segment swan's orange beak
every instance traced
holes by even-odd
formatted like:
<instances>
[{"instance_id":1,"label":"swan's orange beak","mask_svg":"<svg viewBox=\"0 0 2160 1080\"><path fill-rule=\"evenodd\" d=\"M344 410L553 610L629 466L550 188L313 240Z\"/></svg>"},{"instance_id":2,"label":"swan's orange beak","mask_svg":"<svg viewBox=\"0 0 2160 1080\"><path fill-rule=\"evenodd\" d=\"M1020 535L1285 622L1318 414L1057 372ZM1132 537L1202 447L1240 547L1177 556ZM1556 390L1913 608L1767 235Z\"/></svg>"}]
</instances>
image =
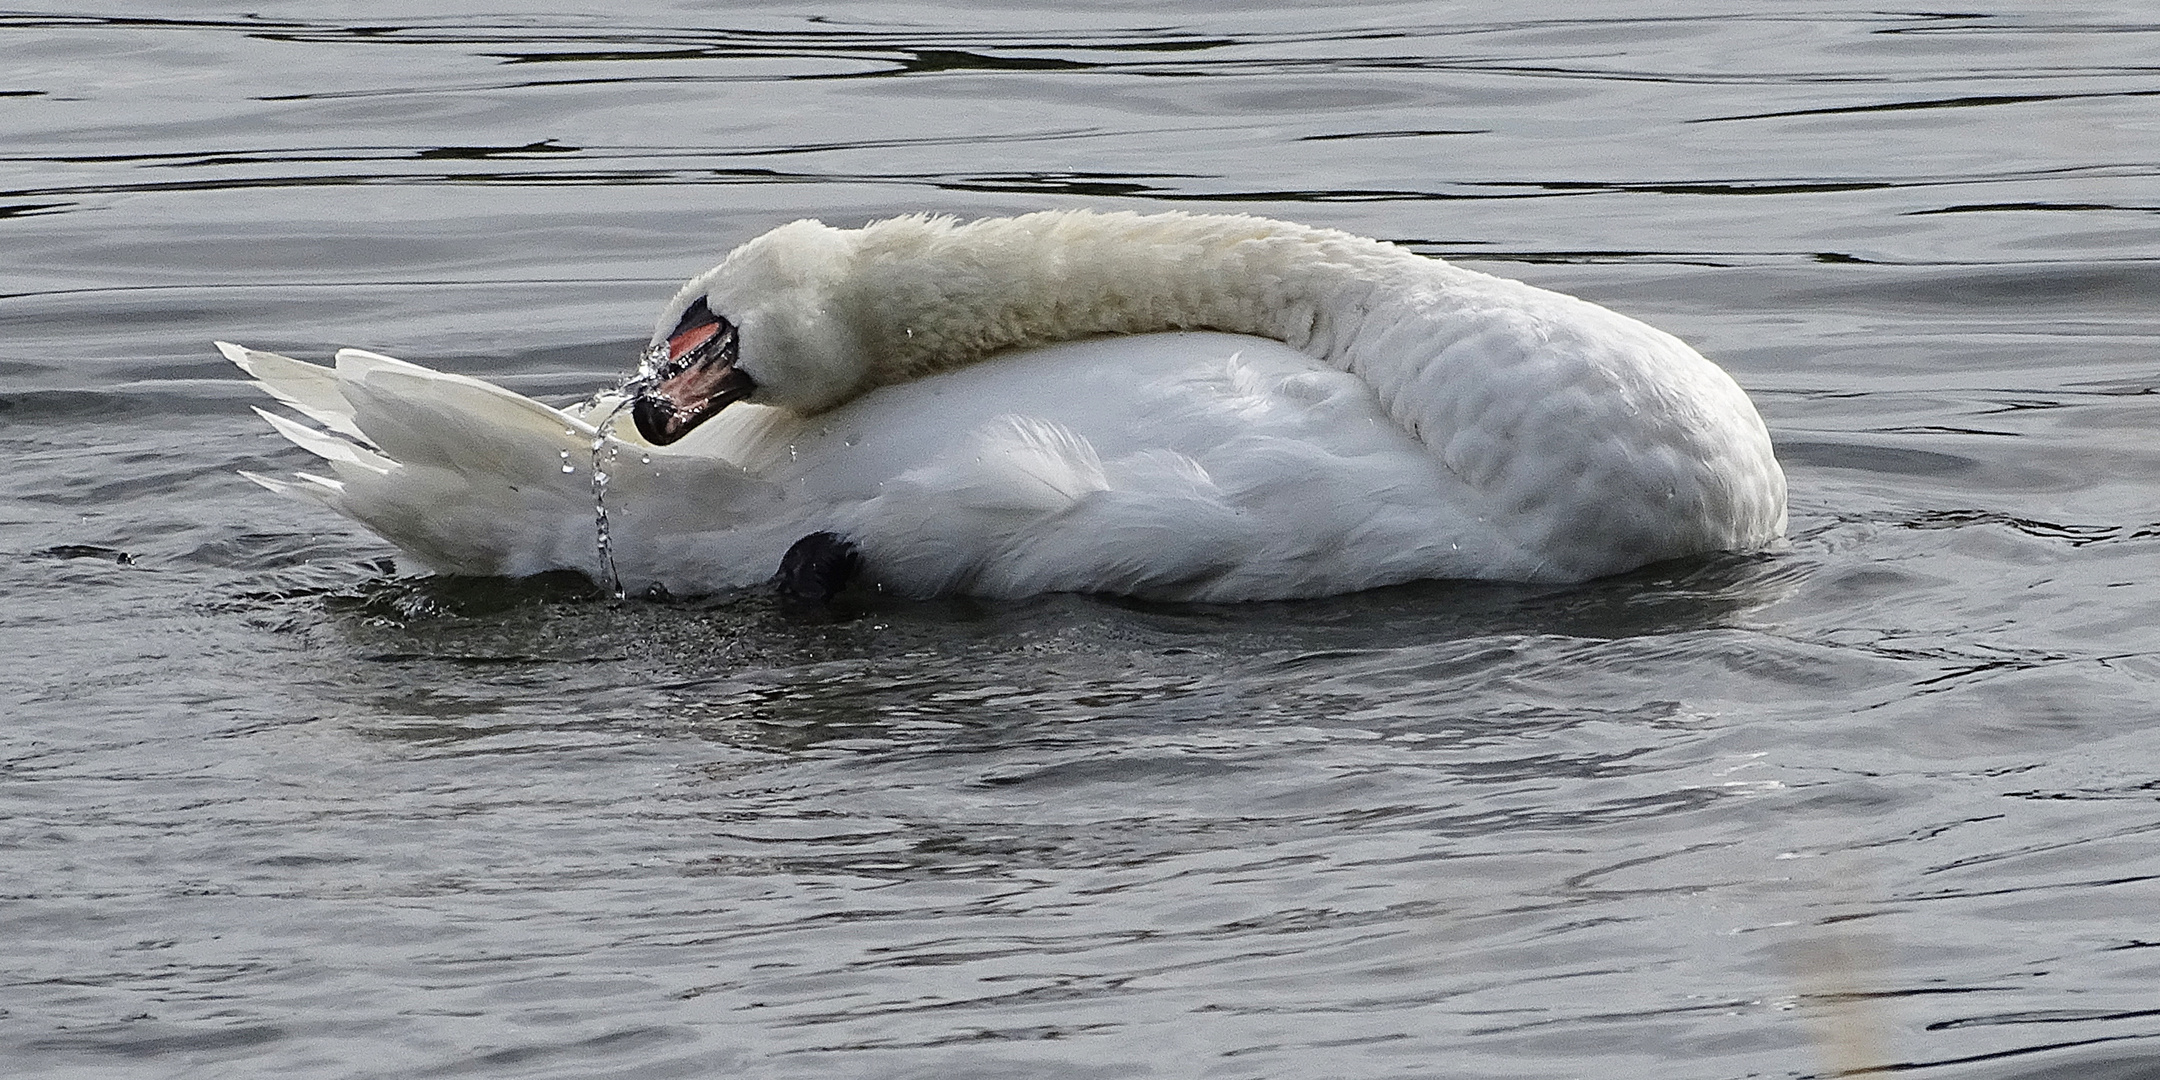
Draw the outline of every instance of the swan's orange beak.
<instances>
[{"instance_id":1,"label":"swan's orange beak","mask_svg":"<svg viewBox=\"0 0 2160 1080\"><path fill-rule=\"evenodd\" d=\"M735 366L740 348L735 325L711 313L702 298L687 311L666 343L666 359L659 362L655 373L631 385L635 392L631 415L640 434L653 445L667 445L676 441L728 405L747 396L756 388L753 380Z\"/></svg>"}]
</instances>

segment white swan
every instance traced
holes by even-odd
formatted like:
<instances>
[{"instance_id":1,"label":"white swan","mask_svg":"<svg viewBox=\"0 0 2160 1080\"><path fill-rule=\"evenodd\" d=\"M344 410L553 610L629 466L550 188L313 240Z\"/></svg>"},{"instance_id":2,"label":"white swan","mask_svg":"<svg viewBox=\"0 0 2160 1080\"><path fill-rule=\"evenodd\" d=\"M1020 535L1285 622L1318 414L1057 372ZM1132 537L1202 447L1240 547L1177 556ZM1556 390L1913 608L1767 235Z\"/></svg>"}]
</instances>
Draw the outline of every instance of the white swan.
<instances>
[{"instance_id":1,"label":"white swan","mask_svg":"<svg viewBox=\"0 0 2160 1080\"><path fill-rule=\"evenodd\" d=\"M964 223L916 215L848 231L801 220L754 239L684 287L660 318L647 379L629 390L643 437L594 423L626 403L619 395L560 411L494 386L352 349L338 353L335 371L220 342L225 354L320 429L263 412L279 432L327 461L329 474L256 481L319 498L440 571L514 576L567 567L609 580L595 537L594 463L604 472L612 567L626 589L700 593L766 581L797 540L814 533L831 542L805 550L825 585L859 565L864 582L906 595L1103 591L1173 599L1235 600L1323 595L1436 576L1566 583L1690 554L1764 548L1785 529L1785 483L1760 416L1730 377L1677 339L1596 305L1335 231L1246 216L1057 211Z\"/></svg>"}]
</instances>

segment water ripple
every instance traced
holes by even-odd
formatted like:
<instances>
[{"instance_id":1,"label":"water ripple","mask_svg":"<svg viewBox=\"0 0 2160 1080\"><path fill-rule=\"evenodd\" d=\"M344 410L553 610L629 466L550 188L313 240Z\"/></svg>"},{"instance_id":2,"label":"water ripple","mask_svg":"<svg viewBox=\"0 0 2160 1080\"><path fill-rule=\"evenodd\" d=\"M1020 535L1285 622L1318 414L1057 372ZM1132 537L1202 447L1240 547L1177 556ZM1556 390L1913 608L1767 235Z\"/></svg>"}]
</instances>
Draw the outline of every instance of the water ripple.
<instances>
[{"instance_id":1,"label":"water ripple","mask_svg":"<svg viewBox=\"0 0 2160 1080\"><path fill-rule=\"evenodd\" d=\"M0 842L8 851L0 1055L37 1074L980 1076L1243 1075L1859 1075L1886 1072L2028 1080L2151 1073L2154 697L2160 678L2153 381L2152 21L2133 11L1889 12L1830 6L1669 15L1608 5L1442 21L1412 4L1191 11L878 5L819 20L773 11L486 12L442 5L163 17L12 11L0 174L0 450L0 653ZM1219 607L1076 597L792 610L763 593L613 604L582 580L411 577L381 543L232 475L296 465L241 407L252 393L202 341L238 338L316 356L350 341L568 399L620 374L672 284L779 220L1075 206L1244 209L1340 226L1588 296L1672 330L1723 362L1761 402L1793 487L1792 546L1757 557L1688 561L1571 589L1435 582L1313 602Z\"/></svg>"}]
</instances>

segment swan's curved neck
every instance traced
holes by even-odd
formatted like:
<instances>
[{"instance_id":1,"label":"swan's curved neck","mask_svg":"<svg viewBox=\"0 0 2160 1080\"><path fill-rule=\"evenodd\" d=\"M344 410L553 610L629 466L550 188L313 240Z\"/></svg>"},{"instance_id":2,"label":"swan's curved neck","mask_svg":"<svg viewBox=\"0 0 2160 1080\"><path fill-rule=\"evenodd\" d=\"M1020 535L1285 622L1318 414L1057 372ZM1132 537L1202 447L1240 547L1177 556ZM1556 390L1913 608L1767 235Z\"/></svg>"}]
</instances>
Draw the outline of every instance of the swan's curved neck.
<instances>
[{"instance_id":1,"label":"swan's curved neck","mask_svg":"<svg viewBox=\"0 0 2160 1080\"><path fill-rule=\"evenodd\" d=\"M1044 213L955 225L942 219L904 218L874 224L861 232L843 306L867 352L868 385L899 382L974 362L998 351L1100 335L1203 329L1273 337L1346 371L1356 366L1353 344L1375 306L1375 293L1434 283L1434 275L1484 278L1385 243L1334 231L1241 215Z\"/></svg>"}]
</instances>

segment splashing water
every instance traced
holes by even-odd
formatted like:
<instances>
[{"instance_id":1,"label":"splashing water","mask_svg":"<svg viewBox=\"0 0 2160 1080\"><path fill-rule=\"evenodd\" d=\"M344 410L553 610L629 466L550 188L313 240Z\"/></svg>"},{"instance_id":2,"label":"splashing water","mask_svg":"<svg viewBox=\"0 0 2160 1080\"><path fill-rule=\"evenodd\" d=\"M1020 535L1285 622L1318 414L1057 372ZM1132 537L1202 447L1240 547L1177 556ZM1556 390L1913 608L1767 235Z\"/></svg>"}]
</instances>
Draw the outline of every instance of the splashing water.
<instances>
[{"instance_id":1,"label":"splashing water","mask_svg":"<svg viewBox=\"0 0 2160 1080\"><path fill-rule=\"evenodd\" d=\"M597 428L593 444L592 488L594 497L596 548L611 600L623 601L625 593L612 548L609 516L605 501L606 492L610 479L609 467L614 463L616 451L609 443L609 432L616 417L612 412Z\"/></svg>"},{"instance_id":2,"label":"splashing water","mask_svg":"<svg viewBox=\"0 0 2160 1080\"><path fill-rule=\"evenodd\" d=\"M634 389L641 390L658 380L663 367L670 358L667 344L663 341L652 344L641 355L637 372L623 382L621 390L626 393Z\"/></svg>"},{"instance_id":3,"label":"splashing water","mask_svg":"<svg viewBox=\"0 0 2160 1080\"><path fill-rule=\"evenodd\" d=\"M620 443L611 441L611 433L622 411L646 388L658 379L661 366L668 358L666 344L660 342L641 354L638 370L613 389L615 400L593 424L595 433L590 446L591 482L593 497L596 552L603 580L599 582L608 592L612 601L619 602L625 599L625 592L614 556L606 498L612 467L617 461ZM601 391L588 401L587 414L600 408L609 392ZM574 471L564 450L564 472ZM652 458L641 454L641 462L649 464Z\"/></svg>"},{"instance_id":4,"label":"splashing water","mask_svg":"<svg viewBox=\"0 0 2160 1080\"><path fill-rule=\"evenodd\" d=\"M611 599L620 602L625 595L612 548L609 516L605 500L611 468L617 458L617 449L610 439L610 433L621 411L631 398L622 396L595 426L595 434L591 444L591 481L594 503L596 549L605 581L601 583L608 589Z\"/></svg>"}]
</instances>

